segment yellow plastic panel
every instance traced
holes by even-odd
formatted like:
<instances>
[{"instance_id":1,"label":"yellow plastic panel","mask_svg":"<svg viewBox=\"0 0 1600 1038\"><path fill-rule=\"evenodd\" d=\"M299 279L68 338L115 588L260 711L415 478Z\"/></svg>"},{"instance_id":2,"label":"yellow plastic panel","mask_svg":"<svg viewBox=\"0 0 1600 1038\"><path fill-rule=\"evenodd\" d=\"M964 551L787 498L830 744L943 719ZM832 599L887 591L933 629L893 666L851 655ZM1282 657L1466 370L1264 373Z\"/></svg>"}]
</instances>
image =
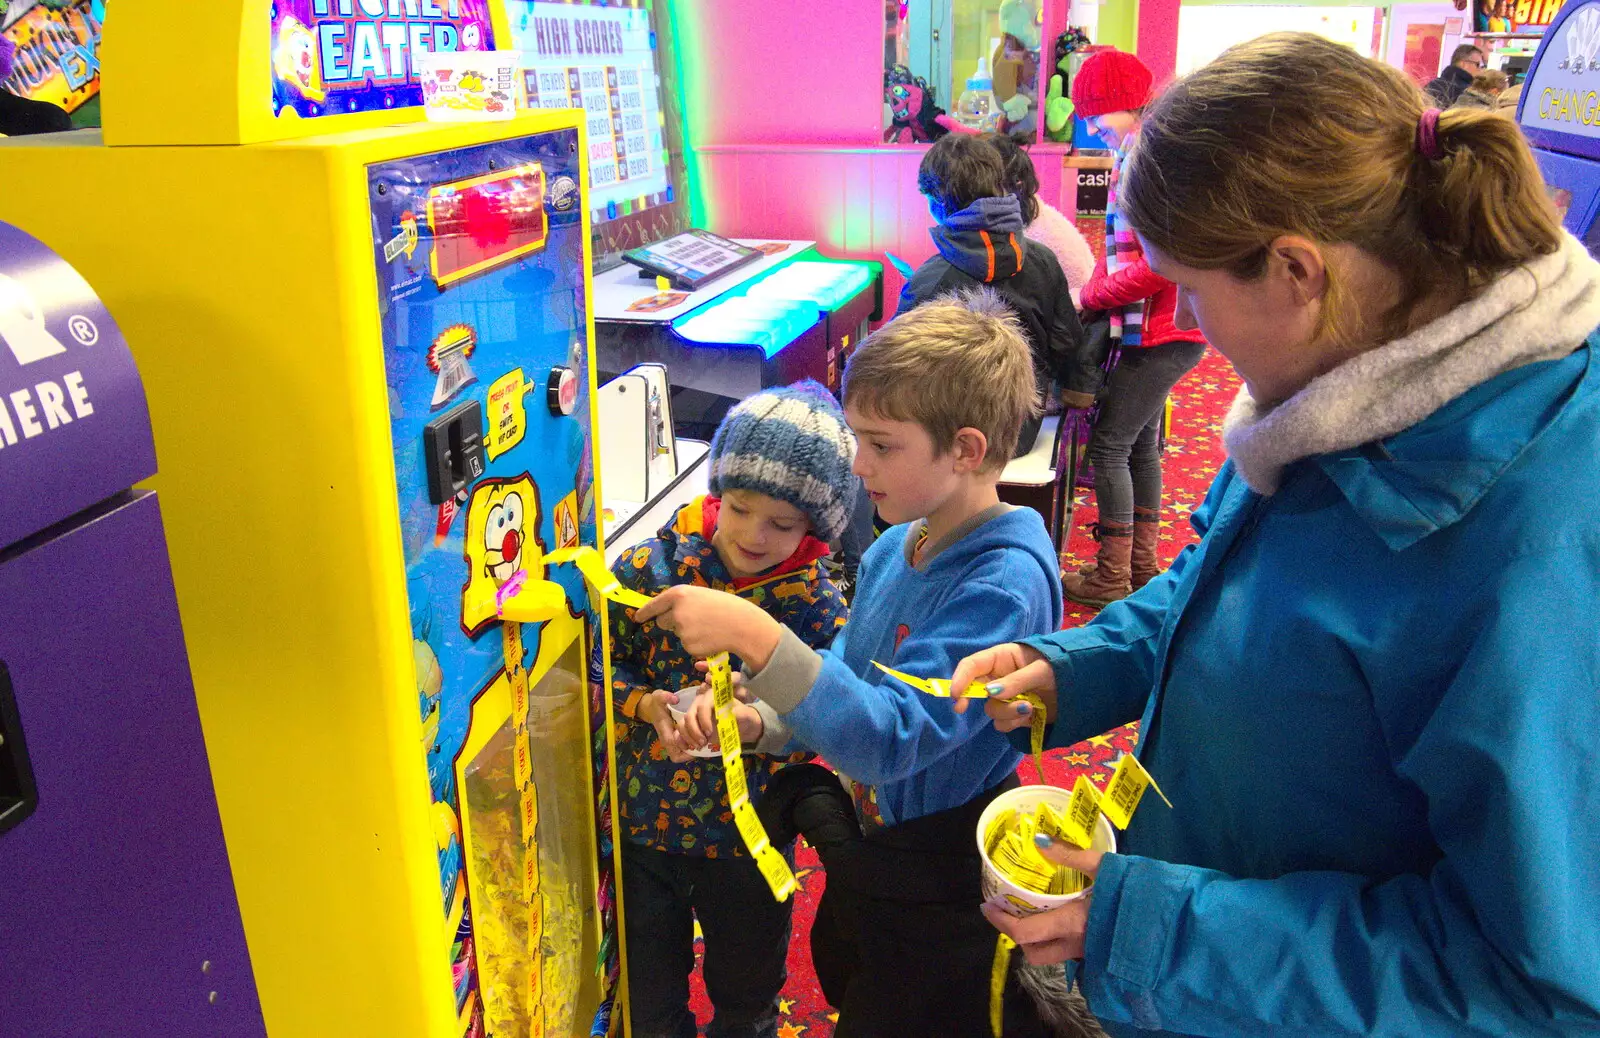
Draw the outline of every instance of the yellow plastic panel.
<instances>
[{"instance_id":1,"label":"yellow plastic panel","mask_svg":"<svg viewBox=\"0 0 1600 1038\"><path fill-rule=\"evenodd\" d=\"M374 130L246 147L105 147L94 133L0 140L0 166L15 183L94 183L72 206L43 206L25 192L0 195L0 218L45 241L83 273L115 316L130 343L149 398L161 473L157 479L204 730L263 1009L273 1038L338 1034L460 1038L447 960L451 930L441 911L434 815L430 810L398 517L366 179L366 164L578 125L575 114L552 112L505 123ZM178 6L121 0L112 24L135 8ZM204 76L204 61L184 69L192 83ZM157 53L150 67L180 68Z\"/></svg>"}]
</instances>

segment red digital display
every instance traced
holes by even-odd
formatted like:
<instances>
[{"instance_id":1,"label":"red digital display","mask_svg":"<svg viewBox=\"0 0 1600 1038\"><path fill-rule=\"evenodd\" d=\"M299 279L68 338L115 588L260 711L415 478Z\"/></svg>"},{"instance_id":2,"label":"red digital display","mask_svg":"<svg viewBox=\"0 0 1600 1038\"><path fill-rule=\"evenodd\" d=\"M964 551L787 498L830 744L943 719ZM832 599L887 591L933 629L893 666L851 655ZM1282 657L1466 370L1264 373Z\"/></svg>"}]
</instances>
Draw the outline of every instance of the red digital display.
<instances>
[{"instance_id":1,"label":"red digital display","mask_svg":"<svg viewBox=\"0 0 1600 1038\"><path fill-rule=\"evenodd\" d=\"M544 247L548 239L549 226L544 204L546 180L541 164L529 163L513 169L431 187L428 195L427 216L433 242L431 265L433 277L440 287L495 268Z\"/></svg>"}]
</instances>

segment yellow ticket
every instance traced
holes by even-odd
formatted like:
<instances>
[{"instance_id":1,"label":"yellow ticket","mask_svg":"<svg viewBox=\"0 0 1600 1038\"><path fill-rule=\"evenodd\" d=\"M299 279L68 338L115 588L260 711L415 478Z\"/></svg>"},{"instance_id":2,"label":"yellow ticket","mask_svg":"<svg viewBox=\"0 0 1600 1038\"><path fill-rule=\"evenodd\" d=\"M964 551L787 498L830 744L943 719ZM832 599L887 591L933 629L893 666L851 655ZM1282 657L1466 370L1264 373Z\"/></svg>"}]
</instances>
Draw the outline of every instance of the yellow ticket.
<instances>
[{"instance_id":1,"label":"yellow ticket","mask_svg":"<svg viewBox=\"0 0 1600 1038\"><path fill-rule=\"evenodd\" d=\"M502 625L503 653L505 665L508 671L522 666L524 654L524 648L521 636L521 624L517 622L507 622Z\"/></svg>"},{"instance_id":2,"label":"yellow ticket","mask_svg":"<svg viewBox=\"0 0 1600 1038\"><path fill-rule=\"evenodd\" d=\"M707 681L712 691L714 704L718 715L731 710L734 700L731 668L728 654L724 651L707 659Z\"/></svg>"},{"instance_id":3,"label":"yellow ticket","mask_svg":"<svg viewBox=\"0 0 1600 1038\"><path fill-rule=\"evenodd\" d=\"M1068 841L1081 848L1090 847L1101 808L1101 795L1086 775L1079 775L1072 792L1063 822L1064 834Z\"/></svg>"},{"instance_id":4,"label":"yellow ticket","mask_svg":"<svg viewBox=\"0 0 1600 1038\"><path fill-rule=\"evenodd\" d=\"M520 812L522 839L525 844L532 842L536 832L538 818L537 799L537 788L530 783L526 788L522 789L520 797ZM527 853L536 854L536 849L530 849Z\"/></svg>"},{"instance_id":5,"label":"yellow ticket","mask_svg":"<svg viewBox=\"0 0 1600 1038\"><path fill-rule=\"evenodd\" d=\"M769 845L754 856L758 868L776 899L781 902L793 894L797 885L794 875L783 855L774 848Z\"/></svg>"},{"instance_id":6,"label":"yellow ticket","mask_svg":"<svg viewBox=\"0 0 1600 1038\"><path fill-rule=\"evenodd\" d=\"M948 679L925 679L895 670L874 661L874 666L916 689L929 695L942 698L953 698L951 683ZM961 698L987 698L988 694L984 684L973 683L961 694Z\"/></svg>"},{"instance_id":7,"label":"yellow ticket","mask_svg":"<svg viewBox=\"0 0 1600 1038\"><path fill-rule=\"evenodd\" d=\"M747 776L742 759L731 767L724 756L725 779L730 807L737 811L741 803L748 803L748 793Z\"/></svg>"},{"instance_id":8,"label":"yellow ticket","mask_svg":"<svg viewBox=\"0 0 1600 1038\"><path fill-rule=\"evenodd\" d=\"M1046 724L1045 710L1042 701L1035 695L1024 693L1019 698L1029 702L1031 707L1030 718L1030 751L1040 783L1045 783L1045 776L1042 765L1042 753Z\"/></svg>"},{"instance_id":9,"label":"yellow ticket","mask_svg":"<svg viewBox=\"0 0 1600 1038\"><path fill-rule=\"evenodd\" d=\"M742 768L742 747L736 720L731 711L717 714L717 730L720 753L725 769Z\"/></svg>"},{"instance_id":10,"label":"yellow ticket","mask_svg":"<svg viewBox=\"0 0 1600 1038\"><path fill-rule=\"evenodd\" d=\"M525 727L518 727L514 748L514 769L516 785L520 788L528 786L532 776L531 748L527 731Z\"/></svg>"},{"instance_id":11,"label":"yellow ticket","mask_svg":"<svg viewBox=\"0 0 1600 1038\"><path fill-rule=\"evenodd\" d=\"M1153 788L1170 809L1171 804L1139 761L1131 754L1124 754L1119 760L1102 796L1101 809L1116 828L1125 830L1131 822L1131 818L1147 788Z\"/></svg>"},{"instance_id":12,"label":"yellow ticket","mask_svg":"<svg viewBox=\"0 0 1600 1038\"><path fill-rule=\"evenodd\" d=\"M628 608L640 608L652 599L637 591L623 586L605 564L603 556L593 547L581 546L554 550L544 555L547 562L556 564L572 562L600 596Z\"/></svg>"},{"instance_id":13,"label":"yellow ticket","mask_svg":"<svg viewBox=\"0 0 1600 1038\"><path fill-rule=\"evenodd\" d=\"M519 728L525 725L528 712L528 688L527 673L519 663L515 667L510 669L508 674L512 697L512 715L514 726Z\"/></svg>"},{"instance_id":14,"label":"yellow ticket","mask_svg":"<svg viewBox=\"0 0 1600 1038\"><path fill-rule=\"evenodd\" d=\"M753 807L747 801L733 811L736 826L748 849L752 855L758 855L762 849L770 846L770 841Z\"/></svg>"}]
</instances>

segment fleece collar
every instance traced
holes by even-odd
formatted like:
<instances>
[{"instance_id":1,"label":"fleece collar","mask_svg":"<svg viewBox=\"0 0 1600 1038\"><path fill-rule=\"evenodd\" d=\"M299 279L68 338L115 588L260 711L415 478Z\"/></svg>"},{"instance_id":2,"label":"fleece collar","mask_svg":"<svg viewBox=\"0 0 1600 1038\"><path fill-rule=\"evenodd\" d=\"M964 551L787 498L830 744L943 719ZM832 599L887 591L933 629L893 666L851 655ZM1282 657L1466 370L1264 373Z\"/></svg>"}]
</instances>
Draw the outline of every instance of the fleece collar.
<instances>
[{"instance_id":1,"label":"fleece collar","mask_svg":"<svg viewBox=\"0 0 1600 1038\"><path fill-rule=\"evenodd\" d=\"M1251 488L1269 496L1278 489L1285 466L1299 459L1346 450L1388 438L1419 423L1474 388L1514 368L1571 355L1600 324L1600 266L1578 240L1563 231L1560 249L1501 276L1476 296L1410 334L1356 356L1315 379L1277 407L1262 407L1243 388L1223 423L1227 452Z\"/></svg>"}]
</instances>

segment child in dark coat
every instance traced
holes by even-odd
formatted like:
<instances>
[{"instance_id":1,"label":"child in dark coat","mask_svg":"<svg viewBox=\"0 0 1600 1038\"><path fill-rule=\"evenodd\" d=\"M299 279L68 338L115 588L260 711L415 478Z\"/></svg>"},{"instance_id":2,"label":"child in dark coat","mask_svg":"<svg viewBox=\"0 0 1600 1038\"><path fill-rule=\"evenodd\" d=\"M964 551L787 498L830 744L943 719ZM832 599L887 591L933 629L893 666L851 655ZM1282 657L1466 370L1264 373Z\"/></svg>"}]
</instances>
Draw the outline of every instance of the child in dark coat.
<instances>
[{"instance_id":1,"label":"child in dark coat","mask_svg":"<svg viewBox=\"0 0 1600 1038\"><path fill-rule=\"evenodd\" d=\"M1095 363L1077 363L1088 345L1058 259L1048 247L1025 238L1021 201L1008 190L1006 165L994 146L974 136L951 134L930 147L919 168L918 186L938 224L929 231L939 253L925 262L903 288L896 317L936 297L982 285L990 287L1017 315L1030 350L1039 391L1046 396L1055 384L1070 396L1070 406L1086 406L1092 402L1092 386L1081 384L1082 373L1096 371ZM1042 419L1036 414L1025 421L1015 452L1020 456L1033 448Z\"/></svg>"}]
</instances>

